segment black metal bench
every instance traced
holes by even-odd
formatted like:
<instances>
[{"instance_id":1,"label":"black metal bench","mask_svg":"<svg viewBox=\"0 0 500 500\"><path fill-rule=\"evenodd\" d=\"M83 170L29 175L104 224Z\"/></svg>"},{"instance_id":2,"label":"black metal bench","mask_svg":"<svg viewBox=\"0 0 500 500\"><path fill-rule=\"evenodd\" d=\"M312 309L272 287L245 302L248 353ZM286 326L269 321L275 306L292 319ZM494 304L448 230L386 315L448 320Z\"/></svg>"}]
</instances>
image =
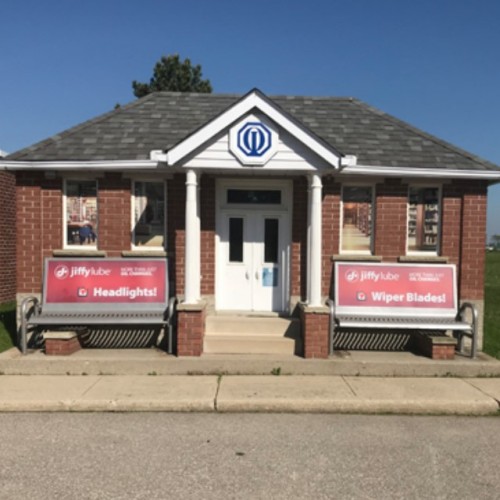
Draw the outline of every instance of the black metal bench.
<instances>
[{"instance_id":1,"label":"black metal bench","mask_svg":"<svg viewBox=\"0 0 500 500\"><path fill-rule=\"evenodd\" d=\"M168 329L168 352L172 354L173 338L173 322L176 298L169 298L168 269L166 260L152 258L94 259L50 258L45 261L41 302L34 296L25 297L21 305L21 328L20 349L24 355L27 350L27 335L29 327L111 325L157 325Z\"/></svg>"},{"instance_id":2,"label":"black metal bench","mask_svg":"<svg viewBox=\"0 0 500 500\"><path fill-rule=\"evenodd\" d=\"M332 353L335 330L341 328L421 330L434 331L452 331L454 336L458 341L458 351L464 353L464 337L471 338L471 358L475 358L477 350L477 335L478 315L476 307L470 303L463 303L459 309L457 305L456 268L452 265L385 264L336 262L335 266L334 289L334 298L327 301L330 308L330 348ZM465 319L468 310L470 314L470 322Z\"/></svg>"}]
</instances>

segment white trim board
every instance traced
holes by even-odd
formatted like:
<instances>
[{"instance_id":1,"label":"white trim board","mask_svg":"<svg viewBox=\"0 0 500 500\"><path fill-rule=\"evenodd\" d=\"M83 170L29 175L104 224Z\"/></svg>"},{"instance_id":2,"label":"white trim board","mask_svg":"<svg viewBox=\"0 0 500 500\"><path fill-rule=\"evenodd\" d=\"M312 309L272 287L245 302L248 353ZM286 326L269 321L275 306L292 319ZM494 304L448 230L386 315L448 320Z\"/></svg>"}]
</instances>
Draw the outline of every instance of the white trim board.
<instances>
[{"instance_id":1,"label":"white trim board","mask_svg":"<svg viewBox=\"0 0 500 500\"><path fill-rule=\"evenodd\" d=\"M467 179L489 180L495 182L500 182L500 171L482 170L467 170L457 169L437 168L427 167L423 168L415 167L397 167L381 166L357 165L355 166L346 166L340 171L340 175L371 175L389 177L401 177L443 179L451 178L458 179L462 178Z\"/></svg>"}]
</instances>

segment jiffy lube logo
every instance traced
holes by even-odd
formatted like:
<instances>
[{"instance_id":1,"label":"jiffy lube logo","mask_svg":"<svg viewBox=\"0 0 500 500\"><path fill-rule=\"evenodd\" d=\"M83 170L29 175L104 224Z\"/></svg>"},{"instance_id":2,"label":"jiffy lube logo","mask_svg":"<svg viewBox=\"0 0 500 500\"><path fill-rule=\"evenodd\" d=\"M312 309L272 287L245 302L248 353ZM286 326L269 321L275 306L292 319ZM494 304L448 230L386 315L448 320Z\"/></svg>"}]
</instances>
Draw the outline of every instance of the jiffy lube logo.
<instances>
[{"instance_id":1,"label":"jiffy lube logo","mask_svg":"<svg viewBox=\"0 0 500 500\"><path fill-rule=\"evenodd\" d=\"M397 272L386 270L388 271L362 270L348 269L345 273L345 280L352 283L357 282L375 282L373 283L392 281L399 281L400 276Z\"/></svg>"},{"instance_id":2,"label":"jiffy lube logo","mask_svg":"<svg viewBox=\"0 0 500 500\"><path fill-rule=\"evenodd\" d=\"M62 280L67 278L70 274L70 272L68 266L64 265L58 265L54 270L54 275L57 279Z\"/></svg>"},{"instance_id":3,"label":"jiffy lube logo","mask_svg":"<svg viewBox=\"0 0 500 500\"><path fill-rule=\"evenodd\" d=\"M61 280L69 278L79 277L88 278L92 276L109 276L111 273L111 269L101 266L94 267L92 266L81 265L69 266L64 264L60 264L54 268L54 275L57 279Z\"/></svg>"},{"instance_id":4,"label":"jiffy lube logo","mask_svg":"<svg viewBox=\"0 0 500 500\"><path fill-rule=\"evenodd\" d=\"M345 274L346 281L353 283L359 281L359 272L356 270L352 269L348 269Z\"/></svg>"},{"instance_id":5,"label":"jiffy lube logo","mask_svg":"<svg viewBox=\"0 0 500 500\"><path fill-rule=\"evenodd\" d=\"M263 165L268 162L277 151L278 141L278 135L277 131L270 121L262 117L258 117L254 115L249 115L232 128L229 133L229 148L231 152L243 165Z\"/></svg>"}]
</instances>

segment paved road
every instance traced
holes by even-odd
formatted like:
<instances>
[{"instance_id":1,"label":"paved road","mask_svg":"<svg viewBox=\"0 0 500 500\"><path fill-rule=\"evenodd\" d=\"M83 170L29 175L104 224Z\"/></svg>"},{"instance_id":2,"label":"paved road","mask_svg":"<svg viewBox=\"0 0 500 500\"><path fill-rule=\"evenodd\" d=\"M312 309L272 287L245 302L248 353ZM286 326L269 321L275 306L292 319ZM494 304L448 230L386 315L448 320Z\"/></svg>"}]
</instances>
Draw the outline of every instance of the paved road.
<instances>
[{"instance_id":1,"label":"paved road","mask_svg":"<svg viewBox=\"0 0 500 500\"><path fill-rule=\"evenodd\" d=\"M498 499L500 490L498 463L500 456L500 417L410 417L338 415L232 414L179 414L157 413L111 414L0 414L0 499L165 499L286 498L431 499Z\"/></svg>"}]
</instances>

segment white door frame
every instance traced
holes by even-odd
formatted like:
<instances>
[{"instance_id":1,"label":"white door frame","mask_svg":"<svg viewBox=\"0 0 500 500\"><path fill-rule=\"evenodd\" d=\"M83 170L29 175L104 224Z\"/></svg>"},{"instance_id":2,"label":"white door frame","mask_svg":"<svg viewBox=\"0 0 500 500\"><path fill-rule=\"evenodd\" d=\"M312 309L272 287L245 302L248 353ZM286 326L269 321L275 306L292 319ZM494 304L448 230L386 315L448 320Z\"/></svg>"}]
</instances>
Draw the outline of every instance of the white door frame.
<instances>
[{"instance_id":1,"label":"white door frame","mask_svg":"<svg viewBox=\"0 0 500 500\"><path fill-rule=\"evenodd\" d=\"M292 181L284 179L263 179L239 178L237 179L217 179L216 184L216 243L215 248L216 252L215 261L215 310L223 310L220 306L222 294L224 293L224 279L223 274L226 264L220 236L226 216L252 212L279 216L283 221L283 243L284 255L282 261L282 268L280 272L283 275L281 305L278 312L289 312L290 304L290 265L292 221ZM281 191L281 205L247 204L227 204L226 192L228 188L241 189L264 189Z\"/></svg>"}]
</instances>

